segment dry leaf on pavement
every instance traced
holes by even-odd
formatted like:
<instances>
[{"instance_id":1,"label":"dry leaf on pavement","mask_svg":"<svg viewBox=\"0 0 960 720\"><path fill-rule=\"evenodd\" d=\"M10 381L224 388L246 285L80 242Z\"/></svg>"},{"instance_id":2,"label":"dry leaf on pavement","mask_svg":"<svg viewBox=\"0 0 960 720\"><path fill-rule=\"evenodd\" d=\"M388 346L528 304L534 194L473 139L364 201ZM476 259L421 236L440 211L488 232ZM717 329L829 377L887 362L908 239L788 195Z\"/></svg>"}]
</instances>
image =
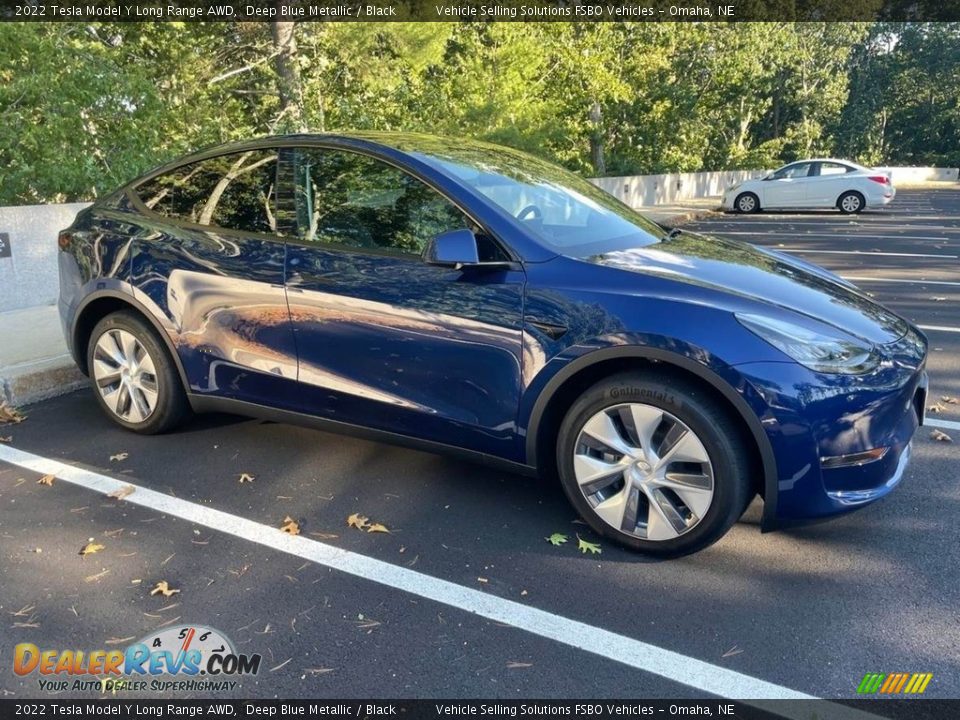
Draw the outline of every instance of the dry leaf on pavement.
<instances>
[{"instance_id":1,"label":"dry leaf on pavement","mask_svg":"<svg viewBox=\"0 0 960 720\"><path fill-rule=\"evenodd\" d=\"M347 525L361 530L365 529L369 524L369 518L358 513L352 513L347 519Z\"/></svg>"},{"instance_id":2,"label":"dry leaf on pavement","mask_svg":"<svg viewBox=\"0 0 960 720\"><path fill-rule=\"evenodd\" d=\"M555 546L562 545L568 541L568 536L562 533L557 532L552 534L548 537L545 538L545 540Z\"/></svg>"},{"instance_id":3,"label":"dry leaf on pavement","mask_svg":"<svg viewBox=\"0 0 960 720\"><path fill-rule=\"evenodd\" d=\"M108 494L107 497L114 499L121 500L127 497L133 493L136 489L131 485L125 485L120 488Z\"/></svg>"},{"instance_id":4,"label":"dry leaf on pavement","mask_svg":"<svg viewBox=\"0 0 960 720\"><path fill-rule=\"evenodd\" d=\"M281 531L293 535L300 535L300 526L298 522L289 516L286 516L281 527Z\"/></svg>"},{"instance_id":5,"label":"dry leaf on pavement","mask_svg":"<svg viewBox=\"0 0 960 720\"><path fill-rule=\"evenodd\" d=\"M251 483L255 480L255 476L251 474L247 473L241 473L239 476L239 483L242 484L247 483Z\"/></svg>"},{"instance_id":6,"label":"dry leaf on pavement","mask_svg":"<svg viewBox=\"0 0 960 720\"><path fill-rule=\"evenodd\" d=\"M10 423L17 424L26 419L26 416L21 413L15 408L9 405L5 402L0 402L0 424L5 424Z\"/></svg>"},{"instance_id":7,"label":"dry leaf on pavement","mask_svg":"<svg viewBox=\"0 0 960 720\"><path fill-rule=\"evenodd\" d=\"M81 557L85 557L88 555L94 554L106 548L104 545L96 543L91 539L87 544L82 547L79 553Z\"/></svg>"},{"instance_id":8,"label":"dry leaf on pavement","mask_svg":"<svg viewBox=\"0 0 960 720\"><path fill-rule=\"evenodd\" d=\"M930 436L932 440L943 442L952 442L952 438L944 432L934 429Z\"/></svg>"},{"instance_id":9,"label":"dry leaf on pavement","mask_svg":"<svg viewBox=\"0 0 960 720\"><path fill-rule=\"evenodd\" d=\"M56 475L48 474L43 476L37 480L37 484L47 486L52 486Z\"/></svg>"},{"instance_id":10,"label":"dry leaf on pavement","mask_svg":"<svg viewBox=\"0 0 960 720\"><path fill-rule=\"evenodd\" d=\"M389 533L390 531L386 526L380 523L374 523L369 525L366 529L368 533L378 532L379 533Z\"/></svg>"},{"instance_id":11,"label":"dry leaf on pavement","mask_svg":"<svg viewBox=\"0 0 960 720\"><path fill-rule=\"evenodd\" d=\"M118 462L126 460L129 456L129 454L125 452L121 452L110 456L110 462Z\"/></svg>"},{"instance_id":12,"label":"dry leaf on pavement","mask_svg":"<svg viewBox=\"0 0 960 720\"><path fill-rule=\"evenodd\" d=\"M12 436L0 436L0 443L6 443L8 444L12 442L13 438Z\"/></svg>"},{"instance_id":13,"label":"dry leaf on pavement","mask_svg":"<svg viewBox=\"0 0 960 720\"><path fill-rule=\"evenodd\" d=\"M956 397L948 396L941 396L941 401L950 404L956 404L960 403L960 401Z\"/></svg>"},{"instance_id":14,"label":"dry leaf on pavement","mask_svg":"<svg viewBox=\"0 0 960 720\"><path fill-rule=\"evenodd\" d=\"M180 593L179 589L171 589L167 581L158 581L155 587L151 590L150 594L151 596L161 594L165 597L170 597L175 594Z\"/></svg>"}]
</instances>

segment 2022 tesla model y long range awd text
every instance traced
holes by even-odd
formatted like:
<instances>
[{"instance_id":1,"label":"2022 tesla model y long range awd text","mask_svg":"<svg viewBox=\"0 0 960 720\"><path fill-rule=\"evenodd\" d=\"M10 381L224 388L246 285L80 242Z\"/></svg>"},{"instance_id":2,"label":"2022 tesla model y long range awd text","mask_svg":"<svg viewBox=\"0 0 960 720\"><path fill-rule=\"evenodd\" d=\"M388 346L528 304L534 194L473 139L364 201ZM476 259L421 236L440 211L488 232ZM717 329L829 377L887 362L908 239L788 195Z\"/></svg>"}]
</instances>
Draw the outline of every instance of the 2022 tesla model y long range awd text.
<instances>
[{"instance_id":1,"label":"2022 tesla model y long range awd text","mask_svg":"<svg viewBox=\"0 0 960 720\"><path fill-rule=\"evenodd\" d=\"M594 530L636 550L674 556L702 548L724 535L758 493L764 500L763 527L848 511L884 496L901 480L924 405L926 340L916 329L844 281L814 265L745 244L663 229L575 175L520 152L481 143L397 134L276 136L207 150L153 171L86 208L60 237L61 313L67 339L79 367L90 376L98 403L118 425L144 434L171 430L192 412L217 410L300 423L486 459L520 472L558 478L571 502Z\"/></svg>"}]
</instances>

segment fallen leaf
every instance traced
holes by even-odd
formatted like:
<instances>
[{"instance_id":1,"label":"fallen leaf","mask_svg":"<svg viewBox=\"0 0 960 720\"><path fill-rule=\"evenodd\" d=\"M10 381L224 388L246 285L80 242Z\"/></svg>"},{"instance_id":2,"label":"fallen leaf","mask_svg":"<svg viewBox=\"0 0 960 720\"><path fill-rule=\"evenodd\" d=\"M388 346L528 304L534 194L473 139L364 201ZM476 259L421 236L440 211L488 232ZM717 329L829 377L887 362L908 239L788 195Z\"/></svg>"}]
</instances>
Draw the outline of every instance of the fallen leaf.
<instances>
[{"instance_id":1,"label":"fallen leaf","mask_svg":"<svg viewBox=\"0 0 960 720\"><path fill-rule=\"evenodd\" d=\"M251 474L247 473L241 473L239 476L239 483L242 484L247 483L251 483L255 480L255 476Z\"/></svg>"},{"instance_id":2,"label":"fallen leaf","mask_svg":"<svg viewBox=\"0 0 960 720\"><path fill-rule=\"evenodd\" d=\"M281 527L281 531L293 535L300 535L300 526L298 522L289 516L286 516Z\"/></svg>"},{"instance_id":3,"label":"fallen leaf","mask_svg":"<svg viewBox=\"0 0 960 720\"><path fill-rule=\"evenodd\" d=\"M85 557L89 555L93 554L105 549L105 546L94 542L92 540L82 547L79 553L81 557Z\"/></svg>"},{"instance_id":4,"label":"fallen leaf","mask_svg":"<svg viewBox=\"0 0 960 720\"><path fill-rule=\"evenodd\" d=\"M150 593L151 596L161 594L165 597L170 597L175 594L180 593L179 589L171 589L167 581L159 581Z\"/></svg>"},{"instance_id":5,"label":"fallen leaf","mask_svg":"<svg viewBox=\"0 0 960 720\"><path fill-rule=\"evenodd\" d=\"M6 443L8 444L12 442L13 438L13 436L2 436L4 437L0 437L0 443Z\"/></svg>"},{"instance_id":6,"label":"fallen leaf","mask_svg":"<svg viewBox=\"0 0 960 720\"><path fill-rule=\"evenodd\" d=\"M135 492L135 487L131 485L125 485L120 488L108 494L107 497L114 499L121 500L127 497Z\"/></svg>"},{"instance_id":7,"label":"fallen leaf","mask_svg":"<svg viewBox=\"0 0 960 720\"><path fill-rule=\"evenodd\" d=\"M949 396L941 396L941 401L950 404L956 404L960 403L960 399L959 401L958 398Z\"/></svg>"},{"instance_id":8,"label":"fallen leaf","mask_svg":"<svg viewBox=\"0 0 960 720\"><path fill-rule=\"evenodd\" d=\"M369 518L358 513L352 513L347 519L347 525L361 530L365 529L369 523Z\"/></svg>"},{"instance_id":9,"label":"fallen leaf","mask_svg":"<svg viewBox=\"0 0 960 720\"><path fill-rule=\"evenodd\" d=\"M366 531L369 533L375 533L373 532L382 533L389 533L390 531L386 526L380 523L373 523L367 527Z\"/></svg>"},{"instance_id":10,"label":"fallen leaf","mask_svg":"<svg viewBox=\"0 0 960 720\"><path fill-rule=\"evenodd\" d=\"M129 456L129 454L125 452L121 452L110 456L110 462L120 462L126 460Z\"/></svg>"},{"instance_id":11,"label":"fallen leaf","mask_svg":"<svg viewBox=\"0 0 960 720\"><path fill-rule=\"evenodd\" d=\"M478 576L477 581L484 584L486 584L490 581L487 578L483 577L479 577Z\"/></svg>"},{"instance_id":12,"label":"fallen leaf","mask_svg":"<svg viewBox=\"0 0 960 720\"><path fill-rule=\"evenodd\" d=\"M562 533L557 532L552 534L551 536L545 538L545 540L555 546L559 546L567 542L568 542L568 536Z\"/></svg>"},{"instance_id":13,"label":"fallen leaf","mask_svg":"<svg viewBox=\"0 0 960 720\"><path fill-rule=\"evenodd\" d=\"M592 554L600 554L602 551L601 545L595 543L591 543L584 540L577 535L578 541L578 548L584 555L588 552Z\"/></svg>"},{"instance_id":14,"label":"fallen leaf","mask_svg":"<svg viewBox=\"0 0 960 720\"><path fill-rule=\"evenodd\" d=\"M940 403L936 403L936 404L929 406L928 409L929 412L938 413L945 411L946 407Z\"/></svg>"},{"instance_id":15,"label":"fallen leaf","mask_svg":"<svg viewBox=\"0 0 960 720\"><path fill-rule=\"evenodd\" d=\"M944 432L934 429L930 436L932 440L943 442L952 443L952 438Z\"/></svg>"},{"instance_id":16,"label":"fallen leaf","mask_svg":"<svg viewBox=\"0 0 960 720\"><path fill-rule=\"evenodd\" d=\"M6 423L19 424L27 417L21 413L15 408L9 405L5 402L0 402L0 424L8 424Z\"/></svg>"},{"instance_id":17,"label":"fallen leaf","mask_svg":"<svg viewBox=\"0 0 960 720\"><path fill-rule=\"evenodd\" d=\"M43 476L37 480L37 484L47 486L52 486L56 475L49 474Z\"/></svg>"}]
</instances>

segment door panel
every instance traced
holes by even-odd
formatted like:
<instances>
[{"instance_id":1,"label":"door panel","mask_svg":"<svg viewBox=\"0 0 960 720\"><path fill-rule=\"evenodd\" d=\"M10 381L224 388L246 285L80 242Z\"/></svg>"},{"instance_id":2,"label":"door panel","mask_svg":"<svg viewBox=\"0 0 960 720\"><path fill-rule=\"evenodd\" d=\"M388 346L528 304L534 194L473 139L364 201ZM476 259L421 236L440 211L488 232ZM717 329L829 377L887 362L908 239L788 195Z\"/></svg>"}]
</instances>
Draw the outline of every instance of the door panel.
<instances>
[{"instance_id":1,"label":"door panel","mask_svg":"<svg viewBox=\"0 0 960 720\"><path fill-rule=\"evenodd\" d=\"M514 427L521 382L522 272L469 273L425 265L419 260L295 245L290 245L287 287L291 318L297 343L303 409L338 420L503 455L514 448Z\"/></svg>"},{"instance_id":2,"label":"door panel","mask_svg":"<svg viewBox=\"0 0 960 720\"><path fill-rule=\"evenodd\" d=\"M258 237L251 233L275 231L272 190L276 177L275 152L262 152L228 155L180 168L135 188L138 197L146 210L141 232L136 238L132 268L135 291L166 316L168 331L186 372L190 392L283 406L295 393L297 368L296 351L284 290L285 244L282 238Z\"/></svg>"},{"instance_id":3,"label":"door panel","mask_svg":"<svg viewBox=\"0 0 960 720\"><path fill-rule=\"evenodd\" d=\"M469 220L443 196L402 170L365 155L339 150L295 149L283 155L281 165L289 174L281 185L280 215L295 217L301 240L288 244L286 285L291 321L297 345L303 409L337 420L516 458L515 422L520 393L524 273L520 271L455 270L427 265L419 257L426 240L443 231L472 226ZM484 260L503 252L492 239L482 238Z\"/></svg>"},{"instance_id":4,"label":"door panel","mask_svg":"<svg viewBox=\"0 0 960 720\"><path fill-rule=\"evenodd\" d=\"M782 168L775 173L771 179L764 181L762 204L769 207L799 207L804 205L807 199L807 193L810 181L808 174L811 168L811 163L799 163Z\"/></svg>"}]
</instances>

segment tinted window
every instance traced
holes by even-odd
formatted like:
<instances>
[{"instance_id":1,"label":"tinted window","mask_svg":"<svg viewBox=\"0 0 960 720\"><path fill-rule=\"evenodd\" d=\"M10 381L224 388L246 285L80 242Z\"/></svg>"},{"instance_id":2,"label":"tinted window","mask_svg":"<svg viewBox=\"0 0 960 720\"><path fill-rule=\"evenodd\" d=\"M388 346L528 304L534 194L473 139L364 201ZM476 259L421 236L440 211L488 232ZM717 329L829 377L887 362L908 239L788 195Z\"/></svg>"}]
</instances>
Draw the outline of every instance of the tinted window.
<instances>
[{"instance_id":1,"label":"tinted window","mask_svg":"<svg viewBox=\"0 0 960 720\"><path fill-rule=\"evenodd\" d=\"M798 164L790 165L780 169L774 173L774 179L794 178L807 177L812 164L808 163L800 163Z\"/></svg>"},{"instance_id":2,"label":"tinted window","mask_svg":"<svg viewBox=\"0 0 960 720\"><path fill-rule=\"evenodd\" d=\"M252 232L277 233L277 227L275 211L276 152L272 150L259 150L216 157L184 166L143 183L136 188L137 193L146 206L161 215L199 224Z\"/></svg>"},{"instance_id":3,"label":"tinted window","mask_svg":"<svg viewBox=\"0 0 960 720\"><path fill-rule=\"evenodd\" d=\"M280 196L281 216L294 215L300 236L305 240L371 249L384 249L419 255L428 239L448 230L471 227L470 222L450 201L416 178L401 170L376 159L355 153L335 150L307 148L292 150L292 158L283 157L282 168L292 165L295 191L293 197Z\"/></svg>"}]
</instances>

